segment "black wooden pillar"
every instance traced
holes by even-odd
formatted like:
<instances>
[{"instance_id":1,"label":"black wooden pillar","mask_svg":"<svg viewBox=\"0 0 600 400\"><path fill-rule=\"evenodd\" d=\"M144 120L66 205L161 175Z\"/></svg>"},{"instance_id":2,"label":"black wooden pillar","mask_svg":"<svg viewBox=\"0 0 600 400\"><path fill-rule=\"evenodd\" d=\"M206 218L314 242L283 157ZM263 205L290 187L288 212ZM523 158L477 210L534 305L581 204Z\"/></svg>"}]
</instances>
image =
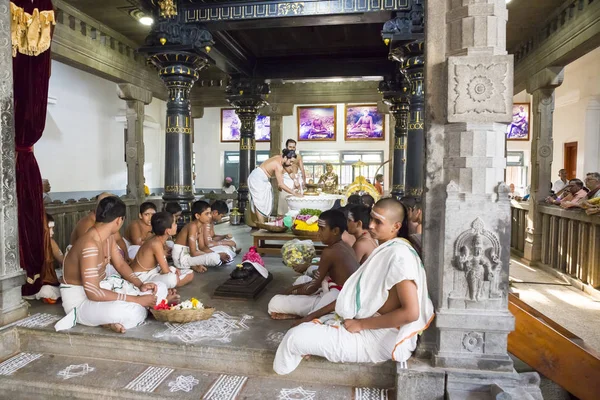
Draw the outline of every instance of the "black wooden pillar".
<instances>
[{"instance_id":1,"label":"black wooden pillar","mask_svg":"<svg viewBox=\"0 0 600 400\"><path fill-rule=\"evenodd\" d=\"M396 61L399 65L399 74L391 86L382 82L380 90L384 95L384 100L390 107L390 111L396 119L394 161L394 175L399 177L394 179L393 195L403 197L407 196L414 197L419 203L422 198L424 179L424 162L425 158L424 149L424 56L423 52L424 38L424 19L423 0L413 0L410 11L398 12L395 17L384 24L381 37L389 48L389 59ZM402 95L396 95L399 87ZM383 89L390 89L387 94Z\"/></svg>"},{"instance_id":2,"label":"black wooden pillar","mask_svg":"<svg viewBox=\"0 0 600 400\"><path fill-rule=\"evenodd\" d=\"M168 93L166 118L165 175L163 201L179 201L184 212L184 219L190 219L190 204L194 199L192 180L193 124L190 101L190 92L194 84L198 80L200 71L213 62L208 56L214 42L210 32L198 25L186 25L182 15L178 15L176 8L167 12L162 11L154 16L159 17L146 40L146 46L141 48L139 52L148 54L148 61L157 68L160 77L167 88Z\"/></svg>"},{"instance_id":3,"label":"black wooden pillar","mask_svg":"<svg viewBox=\"0 0 600 400\"><path fill-rule=\"evenodd\" d=\"M392 79L381 81L379 85L379 91L383 97L383 101L389 106L389 110L394 119L394 135L393 137L394 143L392 185L391 195L399 200L405 195L406 185L407 138L408 132L409 104L408 83L399 70L397 75Z\"/></svg>"},{"instance_id":4,"label":"black wooden pillar","mask_svg":"<svg viewBox=\"0 0 600 400\"><path fill-rule=\"evenodd\" d=\"M267 104L266 99L270 92L269 85L263 81L259 81L247 78L235 78L231 80L226 89L227 100L235 109L237 115L241 122L240 135L239 170L238 203L239 210L243 215L247 205L249 191L247 181L249 174L256 168L256 156L255 123L259 109L263 107Z\"/></svg>"}]
</instances>

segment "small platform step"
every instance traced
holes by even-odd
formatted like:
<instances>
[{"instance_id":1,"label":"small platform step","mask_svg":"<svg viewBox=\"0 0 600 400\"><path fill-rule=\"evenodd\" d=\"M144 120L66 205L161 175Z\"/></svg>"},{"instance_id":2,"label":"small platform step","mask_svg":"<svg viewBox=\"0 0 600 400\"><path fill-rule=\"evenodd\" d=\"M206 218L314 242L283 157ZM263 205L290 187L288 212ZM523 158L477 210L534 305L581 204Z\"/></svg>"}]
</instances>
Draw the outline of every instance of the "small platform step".
<instances>
[{"instance_id":1,"label":"small platform step","mask_svg":"<svg viewBox=\"0 0 600 400\"><path fill-rule=\"evenodd\" d=\"M149 365L144 363L103 360L90 357L76 357L47 354L21 352L3 361L0 366L0 399L27 400L34 398L43 398L48 400L69 398L78 399L216 399L224 400L245 399L297 399L314 400L318 399L339 400L352 398L359 400L393 398L391 391L378 388L358 388L347 386L316 384L304 379L302 381L266 378L246 375L222 374L194 369L173 368L166 366Z\"/></svg>"}]
</instances>

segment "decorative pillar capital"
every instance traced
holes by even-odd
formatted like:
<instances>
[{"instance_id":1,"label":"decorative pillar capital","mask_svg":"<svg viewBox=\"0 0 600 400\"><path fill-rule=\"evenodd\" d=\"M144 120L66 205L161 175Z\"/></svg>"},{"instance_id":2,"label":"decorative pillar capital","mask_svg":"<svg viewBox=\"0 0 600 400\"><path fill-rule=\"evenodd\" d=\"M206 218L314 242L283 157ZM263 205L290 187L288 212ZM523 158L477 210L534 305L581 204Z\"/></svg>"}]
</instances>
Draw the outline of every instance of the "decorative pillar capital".
<instances>
[{"instance_id":1,"label":"decorative pillar capital","mask_svg":"<svg viewBox=\"0 0 600 400\"><path fill-rule=\"evenodd\" d=\"M536 90L543 89L554 89L558 87L563 83L564 79L564 67L560 66L556 67L551 67L545 68L532 76L528 79L527 84L527 92L532 95Z\"/></svg>"},{"instance_id":2,"label":"decorative pillar capital","mask_svg":"<svg viewBox=\"0 0 600 400\"><path fill-rule=\"evenodd\" d=\"M239 116L239 112L251 112L258 113L258 110L267 104L267 100L270 93L270 89L269 84L261 80L258 80L246 78L233 78L226 87L226 92L227 100L231 105L237 109Z\"/></svg>"},{"instance_id":3,"label":"decorative pillar capital","mask_svg":"<svg viewBox=\"0 0 600 400\"><path fill-rule=\"evenodd\" d=\"M142 88L129 83L122 83L118 84L118 88L117 93L119 98L126 101L139 101L146 105L150 104L152 100L153 96L151 91Z\"/></svg>"},{"instance_id":4,"label":"decorative pillar capital","mask_svg":"<svg viewBox=\"0 0 600 400\"><path fill-rule=\"evenodd\" d=\"M277 103L275 104L267 104L259 110L262 115L272 116L270 117L279 116L289 116L293 115L294 105L293 103Z\"/></svg>"}]
</instances>

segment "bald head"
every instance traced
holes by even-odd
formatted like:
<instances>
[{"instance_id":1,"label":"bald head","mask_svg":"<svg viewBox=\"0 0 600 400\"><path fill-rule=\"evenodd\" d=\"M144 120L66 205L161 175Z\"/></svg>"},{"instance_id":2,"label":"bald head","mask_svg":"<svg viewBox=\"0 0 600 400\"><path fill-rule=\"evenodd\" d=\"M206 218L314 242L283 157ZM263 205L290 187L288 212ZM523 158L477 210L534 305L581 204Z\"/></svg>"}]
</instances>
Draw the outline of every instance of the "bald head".
<instances>
[{"instance_id":1,"label":"bald head","mask_svg":"<svg viewBox=\"0 0 600 400\"><path fill-rule=\"evenodd\" d=\"M401 202L393 198L385 198L380 200L374 205L373 209L384 216L391 223L402 223L405 217L405 211L404 207Z\"/></svg>"},{"instance_id":2,"label":"bald head","mask_svg":"<svg viewBox=\"0 0 600 400\"><path fill-rule=\"evenodd\" d=\"M96 205L98 206L100 202L104 199L108 197L115 196L111 193L107 192L103 192L97 196L97 200Z\"/></svg>"}]
</instances>

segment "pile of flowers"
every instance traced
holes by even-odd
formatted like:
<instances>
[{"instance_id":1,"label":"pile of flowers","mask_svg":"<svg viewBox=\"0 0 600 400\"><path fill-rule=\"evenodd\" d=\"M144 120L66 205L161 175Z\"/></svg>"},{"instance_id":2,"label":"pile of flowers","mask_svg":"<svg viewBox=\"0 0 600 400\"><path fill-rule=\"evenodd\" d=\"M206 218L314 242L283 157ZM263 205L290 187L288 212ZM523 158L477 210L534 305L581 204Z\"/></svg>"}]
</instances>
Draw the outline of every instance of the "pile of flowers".
<instances>
[{"instance_id":1,"label":"pile of flowers","mask_svg":"<svg viewBox=\"0 0 600 400\"><path fill-rule=\"evenodd\" d=\"M204 305L196 298L192 298L190 299L175 305L169 305L165 298L158 304L154 306L154 310L181 310L192 309L197 310L204 309Z\"/></svg>"},{"instance_id":2,"label":"pile of flowers","mask_svg":"<svg viewBox=\"0 0 600 400\"><path fill-rule=\"evenodd\" d=\"M294 221L294 229L302 231L314 232L318 232L319 228L317 222L321 212L320 210L310 209L302 209L296 217Z\"/></svg>"},{"instance_id":3,"label":"pile of flowers","mask_svg":"<svg viewBox=\"0 0 600 400\"><path fill-rule=\"evenodd\" d=\"M301 241L297 239L295 239L284 244L282 248L282 256L284 264L295 269L300 268L308 267L315 256L317 255L312 241L310 240Z\"/></svg>"}]
</instances>

